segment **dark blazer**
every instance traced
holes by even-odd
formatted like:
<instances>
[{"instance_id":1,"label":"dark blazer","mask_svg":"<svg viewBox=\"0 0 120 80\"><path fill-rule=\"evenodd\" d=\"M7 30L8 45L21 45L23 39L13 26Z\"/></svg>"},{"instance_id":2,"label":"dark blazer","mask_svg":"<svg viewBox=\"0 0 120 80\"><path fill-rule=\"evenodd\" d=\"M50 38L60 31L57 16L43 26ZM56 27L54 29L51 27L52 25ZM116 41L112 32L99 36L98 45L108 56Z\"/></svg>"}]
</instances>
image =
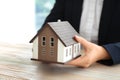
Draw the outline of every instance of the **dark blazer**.
<instances>
[{"instance_id":1,"label":"dark blazer","mask_svg":"<svg viewBox=\"0 0 120 80\"><path fill-rule=\"evenodd\" d=\"M103 63L107 64L105 63L110 64L116 64L120 63L120 0L104 0L102 12L100 21L99 30L99 34L98 39L99 45L103 46L108 52L112 58L112 60L104 61L101 63L105 62ZM63 21L69 21L71 24L76 30L77 31L79 31L80 20L81 16L83 0L56 0L56 2L53 8L50 13L46 19L44 25L47 22L58 21L56 20L61 19Z\"/></svg>"}]
</instances>

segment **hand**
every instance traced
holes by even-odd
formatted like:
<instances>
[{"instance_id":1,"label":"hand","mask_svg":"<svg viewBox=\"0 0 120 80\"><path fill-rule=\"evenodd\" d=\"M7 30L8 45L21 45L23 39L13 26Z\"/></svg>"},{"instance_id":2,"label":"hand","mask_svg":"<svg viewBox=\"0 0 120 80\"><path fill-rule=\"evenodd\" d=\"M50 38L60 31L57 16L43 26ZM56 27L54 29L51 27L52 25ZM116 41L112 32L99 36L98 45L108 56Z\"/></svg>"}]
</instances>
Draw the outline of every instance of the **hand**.
<instances>
[{"instance_id":1,"label":"hand","mask_svg":"<svg viewBox=\"0 0 120 80\"><path fill-rule=\"evenodd\" d=\"M83 45L84 51L84 55L82 55L76 59L73 60L65 64L67 64L72 65L80 67L88 67L97 61L100 60L110 59L110 55L108 53L103 47L90 42L81 37L77 36L74 37L77 42L81 43L82 47Z\"/></svg>"}]
</instances>

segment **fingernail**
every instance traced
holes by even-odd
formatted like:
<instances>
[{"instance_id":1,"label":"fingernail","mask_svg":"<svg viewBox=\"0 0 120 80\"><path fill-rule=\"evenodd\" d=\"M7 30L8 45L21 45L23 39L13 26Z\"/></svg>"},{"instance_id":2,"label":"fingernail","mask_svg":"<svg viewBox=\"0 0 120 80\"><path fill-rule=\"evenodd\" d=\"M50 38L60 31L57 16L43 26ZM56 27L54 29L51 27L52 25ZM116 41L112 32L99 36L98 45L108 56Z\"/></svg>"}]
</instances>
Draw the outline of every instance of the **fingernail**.
<instances>
[{"instance_id":1,"label":"fingernail","mask_svg":"<svg viewBox=\"0 0 120 80\"><path fill-rule=\"evenodd\" d=\"M75 34L75 38L78 38L77 34L76 36Z\"/></svg>"}]
</instances>

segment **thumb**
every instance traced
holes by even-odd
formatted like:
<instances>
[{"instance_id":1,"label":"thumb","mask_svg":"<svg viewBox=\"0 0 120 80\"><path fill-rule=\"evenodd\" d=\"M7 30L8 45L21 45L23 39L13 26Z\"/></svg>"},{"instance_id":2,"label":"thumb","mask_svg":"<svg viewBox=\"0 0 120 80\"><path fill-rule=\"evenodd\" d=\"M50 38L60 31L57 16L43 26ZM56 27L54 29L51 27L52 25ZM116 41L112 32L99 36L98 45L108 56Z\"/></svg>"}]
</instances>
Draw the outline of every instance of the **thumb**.
<instances>
[{"instance_id":1,"label":"thumb","mask_svg":"<svg viewBox=\"0 0 120 80\"><path fill-rule=\"evenodd\" d=\"M82 37L75 35L74 38L77 42L81 43L81 45L85 48L87 48L89 44L89 41L88 41Z\"/></svg>"}]
</instances>

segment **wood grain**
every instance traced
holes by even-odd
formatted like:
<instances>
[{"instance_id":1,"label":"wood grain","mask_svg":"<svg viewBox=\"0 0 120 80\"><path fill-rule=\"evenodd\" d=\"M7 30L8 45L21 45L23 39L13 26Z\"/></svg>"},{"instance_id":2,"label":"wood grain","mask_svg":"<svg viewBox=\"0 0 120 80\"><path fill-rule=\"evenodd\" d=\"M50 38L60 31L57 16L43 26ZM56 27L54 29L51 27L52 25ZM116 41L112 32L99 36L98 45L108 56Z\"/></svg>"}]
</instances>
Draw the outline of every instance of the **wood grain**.
<instances>
[{"instance_id":1,"label":"wood grain","mask_svg":"<svg viewBox=\"0 0 120 80\"><path fill-rule=\"evenodd\" d=\"M32 44L13 44L0 42L0 74L5 75L11 76L17 78L21 78L31 80L120 80L120 65L108 66L107 66L100 64L96 63L91 66L92 67L86 68L79 68L74 66L59 64L49 64L43 63L39 61L35 61L31 60L32 52Z\"/></svg>"}]
</instances>

